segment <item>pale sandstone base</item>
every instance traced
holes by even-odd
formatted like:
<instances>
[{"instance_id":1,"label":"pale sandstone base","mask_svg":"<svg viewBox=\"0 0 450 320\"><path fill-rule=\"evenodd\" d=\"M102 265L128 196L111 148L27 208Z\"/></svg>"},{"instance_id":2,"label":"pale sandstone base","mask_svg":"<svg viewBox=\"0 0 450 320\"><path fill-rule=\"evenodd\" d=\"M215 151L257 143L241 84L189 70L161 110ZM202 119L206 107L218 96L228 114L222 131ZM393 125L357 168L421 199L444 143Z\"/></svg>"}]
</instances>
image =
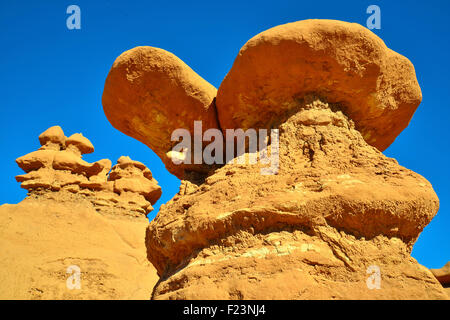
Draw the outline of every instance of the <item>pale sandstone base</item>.
<instances>
[{"instance_id":1,"label":"pale sandstone base","mask_svg":"<svg viewBox=\"0 0 450 320\"><path fill-rule=\"evenodd\" d=\"M278 231L255 235L244 232L226 238L216 245L203 249L196 255L186 259L186 265L158 283L153 294L153 299L448 299L444 289L428 270L411 257L404 243L398 239L379 236L371 240L357 239L333 228L323 227L315 235L309 235L299 230ZM371 265L379 266L381 276L380 289L368 289L367 280L373 273L366 273ZM376 286L375 282L368 282L371 287Z\"/></svg>"},{"instance_id":2,"label":"pale sandstone base","mask_svg":"<svg viewBox=\"0 0 450 320\"><path fill-rule=\"evenodd\" d=\"M155 269L146 259L145 238L145 231L148 221L143 214L140 218L122 215L103 215L97 212L89 200L66 201L56 193L49 197L36 199L29 198L16 205L7 204L0 206L0 299L149 299L153 288L158 279ZM81 270L81 289L68 290L66 282L71 275L65 272L70 265L77 265Z\"/></svg>"}]
</instances>

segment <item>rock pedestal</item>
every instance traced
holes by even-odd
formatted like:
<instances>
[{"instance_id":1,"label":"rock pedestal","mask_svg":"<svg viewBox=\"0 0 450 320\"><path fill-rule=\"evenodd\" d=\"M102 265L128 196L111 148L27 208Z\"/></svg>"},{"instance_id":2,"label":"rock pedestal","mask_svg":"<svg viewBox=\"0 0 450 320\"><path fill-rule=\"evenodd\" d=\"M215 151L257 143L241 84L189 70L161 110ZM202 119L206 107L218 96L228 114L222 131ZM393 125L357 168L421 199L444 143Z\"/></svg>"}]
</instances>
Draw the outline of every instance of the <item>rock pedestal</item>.
<instances>
[{"instance_id":1,"label":"rock pedestal","mask_svg":"<svg viewBox=\"0 0 450 320\"><path fill-rule=\"evenodd\" d=\"M199 187L184 181L183 186L189 186L163 207L147 229L148 256L162 278L153 292L154 299L443 299L447 297L442 287L428 270L410 256L412 246L420 233L438 210L438 198L427 180L397 163L366 143L360 134L340 111L333 112L328 104L317 100L303 106L280 126L280 167L277 175L260 175L260 165L227 164L210 176ZM379 276L380 283L374 280Z\"/></svg>"},{"instance_id":2,"label":"rock pedestal","mask_svg":"<svg viewBox=\"0 0 450 320\"><path fill-rule=\"evenodd\" d=\"M183 180L179 194L162 207L148 228L146 238L148 258L161 277L153 292L153 299L447 299L445 291L433 275L410 256L412 247L420 233L438 211L439 201L429 181L380 153L388 147L408 124L422 98L412 62L388 48L380 38L361 25L331 20L306 20L279 26L263 32L248 41L240 51L232 67L216 93L208 84L172 54L150 47L139 47L123 53L113 65L106 81L103 96L103 107L110 122L119 130L145 143L159 155L169 171ZM168 156L175 143L170 139L174 129L183 128L192 133L193 121L202 121L204 129L215 128L227 135L227 129L279 129L279 168L270 175L260 174L265 163L249 164L196 165L174 164ZM275 140L271 139L268 153L276 154ZM251 158L248 148L246 154L236 154L247 160Z\"/></svg>"},{"instance_id":3,"label":"rock pedestal","mask_svg":"<svg viewBox=\"0 0 450 320\"><path fill-rule=\"evenodd\" d=\"M148 222L146 215L160 196L161 190L151 173L143 164L122 156L111 170L111 160L105 159L90 164L82 159L82 154L94 152L94 148L88 139L77 133L67 138L60 127L54 126L39 136L41 148L17 159L17 164L27 173L16 177L21 186L29 191L27 197L18 204L5 204L0 207L0 299L148 299L158 277L154 268L146 258L145 235Z\"/></svg>"}]
</instances>

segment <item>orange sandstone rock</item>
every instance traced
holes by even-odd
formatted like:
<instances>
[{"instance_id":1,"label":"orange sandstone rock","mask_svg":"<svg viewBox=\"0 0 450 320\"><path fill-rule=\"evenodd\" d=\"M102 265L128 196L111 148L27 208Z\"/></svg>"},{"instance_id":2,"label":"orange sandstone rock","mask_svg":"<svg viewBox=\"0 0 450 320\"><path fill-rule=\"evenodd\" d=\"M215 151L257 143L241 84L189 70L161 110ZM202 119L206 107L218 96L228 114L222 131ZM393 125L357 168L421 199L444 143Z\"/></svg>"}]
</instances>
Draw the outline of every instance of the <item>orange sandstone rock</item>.
<instances>
[{"instance_id":1,"label":"orange sandstone rock","mask_svg":"<svg viewBox=\"0 0 450 320\"><path fill-rule=\"evenodd\" d=\"M429 271L410 256L412 246L420 233L437 212L439 205L438 199L429 182L419 175L403 167L366 143L361 134L338 108L318 100L300 105L298 112L288 117L280 126L279 170L277 175L260 175L261 164L228 164L214 172L200 186L183 181L179 194L161 208L157 216L149 225L146 238L149 258L162 278L153 291L153 299L447 299L445 291ZM373 265L381 272L381 290L374 289L367 284Z\"/></svg>"},{"instance_id":2,"label":"orange sandstone rock","mask_svg":"<svg viewBox=\"0 0 450 320\"><path fill-rule=\"evenodd\" d=\"M356 127L368 143L382 151L388 147L408 124L422 97L413 66L407 58L389 49L382 40L369 30L359 24L330 20L304 20L274 27L255 36L242 47L231 69L218 89L216 104L221 128L269 128L276 127L284 113L296 108L298 101L308 94L313 93L332 103L339 103L344 113L355 122Z\"/></svg>"},{"instance_id":3,"label":"orange sandstone rock","mask_svg":"<svg viewBox=\"0 0 450 320\"><path fill-rule=\"evenodd\" d=\"M53 145L57 145L60 147L65 146L65 142L66 138L62 129L58 126L53 126L48 129L42 133L39 137L40 144L45 148L50 148L52 144Z\"/></svg>"},{"instance_id":4,"label":"orange sandstone rock","mask_svg":"<svg viewBox=\"0 0 450 320\"><path fill-rule=\"evenodd\" d=\"M76 154L67 150L63 150L55 153L52 165L54 169L59 170L67 170L73 173L81 174L87 177L100 173L103 169L100 164L96 163L89 163L83 160Z\"/></svg>"},{"instance_id":5,"label":"orange sandstone rock","mask_svg":"<svg viewBox=\"0 0 450 320\"><path fill-rule=\"evenodd\" d=\"M162 193L157 181L153 178L149 169L143 164L137 161L133 161L128 157L119 157L119 159L117 164L113 167L108 179L114 182L114 191L120 194L124 192L130 192L141 195L153 205L159 199Z\"/></svg>"},{"instance_id":6,"label":"orange sandstone rock","mask_svg":"<svg viewBox=\"0 0 450 320\"><path fill-rule=\"evenodd\" d=\"M16 162L20 168L26 172L34 171L39 169L43 167L52 167L54 157L57 151L53 150L43 149L45 150L39 150L35 151L23 156L16 159Z\"/></svg>"},{"instance_id":7,"label":"orange sandstone rock","mask_svg":"<svg viewBox=\"0 0 450 320\"><path fill-rule=\"evenodd\" d=\"M145 230L148 224L147 214L161 194L161 189L145 165L122 156L113 170L116 179L108 179L112 161L105 159L89 164L81 159L81 154L93 151L93 145L79 133L66 138L60 127L52 127L39 136L40 141L44 148L17 159L17 164L28 173L15 177L29 192L25 200L15 205L5 204L0 207L0 299L148 299L158 278L155 269L146 259ZM72 282L74 268L80 271L80 288L71 288L66 285ZM120 188L114 185L124 179L131 187ZM93 167L97 168L94 172L89 172Z\"/></svg>"},{"instance_id":8,"label":"orange sandstone rock","mask_svg":"<svg viewBox=\"0 0 450 320\"><path fill-rule=\"evenodd\" d=\"M72 146L74 147L73 150L78 153L82 154L86 154L94 152L94 147L90 141L81 134L80 133L76 133L66 139L66 146L68 149Z\"/></svg>"},{"instance_id":9,"label":"orange sandstone rock","mask_svg":"<svg viewBox=\"0 0 450 320\"><path fill-rule=\"evenodd\" d=\"M431 269L432 272L437 279L443 284L445 284L450 285L450 262L446 262L448 263L441 268L439 269Z\"/></svg>"},{"instance_id":10,"label":"orange sandstone rock","mask_svg":"<svg viewBox=\"0 0 450 320\"><path fill-rule=\"evenodd\" d=\"M57 192L33 193L18 204L4 204L0 206L0 286L0 299L51 300L105 299L109 300L138 299L148 300L155 284L159 279L154 268L146 259L144 239L148 219L143 215L132 217L119 208L115 208L115 215L105 215L96 210L97 206L92 200L77 193L61 190ZM80 269L80 289L68 289L67 284L73 276L74 266Z\"/></svg>"},{"instance_id":11,"label":"orange sandstone rock","mask_svg":"<svg viewBox=\"0 0 450 320\"><path fill-rule=\"evenodd\" d=\"M146 236L147 256L161 278L152 292L153 299L448 299L444 289L429 270L419 264L410 255L413 243L439 209L439 201L430 182L381 154L408 124L421 99L421 93L412 64L404 57L387 48L381 39L360 25L330 20L308 20L275 27L252 38L242 49L216 94L215 89L172 54L152 47L139 47L123 53L115 62L106 80L103 96L103 109L114 127L146 144L161 157L168 170L183 179L178 194L163 207L148 227ZM176 128L187 128L192 135L194 120L203 120L203 128L238 129L279 128L279 169L275 175L260 175L265 164L237 164L230 162L220 168L203 165L173 165L169 158L172 146L171 135ZM138 166L119 161L109 179L118 182L114 190L124 197L131 193L142 197L141 184L145 171L138 171ZM139 175L139 183L131 184L123 170ZM373 287L373 276L378 276L379 289ZM204 174L203 179L196 179L192 172ZM269 153L276 150L273 144L268 147ZM251 154L245 153L242 158L248 160Z\"/></svg>"},{"instance_id":12,"label":"orange sandstone rock","mask_svg":"<svg viewBox=\"0 0 450 320\"><path fill-rule=\"evenodd\" d=\"M445 289L450 299L450 262L446 262L448 263L441 268L439 269L430 269L433 274L436 278L442 285Z\"/></svg>"},{"instance_id":13,"label":"orange sandstone rock","mask_svg":"<svg viewBox=\"0 0 450 320\"><path fill-rule=\"evenodd\" d=\"M203 130L210 128L218 128L213 101L216 95L216 89L198 75L188 66L173 54L161 49L150 47L137 47L121 54L114 63L106 80L102 100L104 112L108 119L115 128L149 146L162 160L169 171L180 178L184 176L185 165L175 166L168 154L178 141L171 141L172 132L179 128L187 129L193 134L194 120L202 120ZM201 170L201 165L193 166L193 170Z\"/></svg>"}]
</instances>

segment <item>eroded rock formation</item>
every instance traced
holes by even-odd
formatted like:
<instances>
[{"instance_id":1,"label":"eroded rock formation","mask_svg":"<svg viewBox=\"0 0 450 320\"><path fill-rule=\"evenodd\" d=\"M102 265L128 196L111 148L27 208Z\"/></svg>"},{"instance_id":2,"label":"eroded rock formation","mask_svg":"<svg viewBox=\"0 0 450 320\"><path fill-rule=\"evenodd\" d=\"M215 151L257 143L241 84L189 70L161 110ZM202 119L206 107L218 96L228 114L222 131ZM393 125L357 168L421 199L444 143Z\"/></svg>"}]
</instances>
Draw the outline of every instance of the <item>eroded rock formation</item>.
<instances>
[{"instance_id":1,"label":"eroded rock formation","mask_svg":"<svg viewBox=\"0 0 450 320\"><path fill-rule=\"evenodd\" d=\"M217 106L221 128L271 128L284 112L294 109L306 94L314 93L326 98L329 103L339 103L339 108L351 118L367 143L382 151L386 149L408 124L422 97L412 63L405 57L389 49L379 37L360 24L326 20L306 20L274 27L257 35L248 41L239 52L231 69L221 84L217 94Z\"/></svg>"},{"instance_id":2,"label":"eroded rock formation","mask_svg":"<svg viewBox=\"0 0 450 320\"><path fill-rule=\"evenodd\" d=\"M366 143L360 134L340 111L333 112L327 104L316 100L304 106L280 126L280 169L277 175L260 175L260 166L228 164L207 178L205 183L179 195L163 207L157 217L149 226L147 240L149 258L163 278L154 291L154 297L160 299L187 299L204 298L227 299L368 299L445 298L443 290L427 269L419 265L410 255L411 248L421 231L437 212L438 200L430 184L421 176L400 166ZM381 270L382 290L369 290L366 281L369 276L366 271L372 264Z\"/></svg>"},{"instance_id":3,"label":"eroded rock formation","mask_svg":"<svg viewBox=\"0 0 450 320\"><path fill-rule=\"evenodd\" d=\"M450 262L446 262L448 263L441 268L439 269L430 269L433 274L436 278L442 285L445 289L450 298Z\"/></svg>"},{"instance_id":4,"label":"eroded rock formation","mask_svg":"<svg viewBox=\"0 0 450 320\"><path fill-rule=\"evenodd\" d=\"M170 171L183 179L179 194L162 207L147 229L147 255L161 277L153 292L153 299L447 299L446 293L430 271L410 256L412 247L420 233L438 211L439 201L429 182L381 153L407 125L421 100L421 95L412 64L404 57L390 50L376 35L356 24L327 20L310 20L279 26L257 35L242 48L232 68L219 88L215 102L213 90L188 67L160 49L141 47L126 52L116 60L106 81L103 102L105 113L115 127L147 144L161 157ZM262 164L226 164L218 169L180 166L177 170L165 155L171 150L170 131L183 125L191 129L193 119L205 121L209 127L222 129L253 128L279 129L279 169L276 175L261 175ZM204 179L190 179L188 171L204 172ZM218 112L217 122L211 121L212 108ZM136 110L130 111L128 99L133 99ZM178 92L176 103L167 92ZM161 88L157 84L159 79L165 79Z\"/></svg>"},{"instance_id":5,"label":"eroded rock formation","mask_svg":"<svg viewBox=\"0 0 450 320\"><path fill-rule=\"evenodd\" d=\"M179 178L183 178L185 169L196 171L206 171L203 165L173 165L171 151L176 141L171 141L172 132L177 128L188 129L192 134L194 130L194 120L202 120L203 131L212 128L218 128L217 117L213 101L217 92L216 88L203 79L175 55L162 49L150 47L137 47L122 54L117 58L106 80L102 100L105 114L113 126L119 130L149 146L162 160L168 170Z\"/></svg>"},{"instance_id":6,"label":"eroded rock formation","mask_svg":"<svg viewBox=\"0 0 450 320\"><path fill-rule=\"evenodd\" d=\"M158 279L155 270L146 258L145 233L148 222L146 215L161 195L161 189L146 165L122 156L111 169L111 160L105 159L90 164L82 159L82 154L94 152L94 148L90 141L79 133L66 138L60 126L50 128L39 136L41 148L17 159L17 163L26 173L15 178L29 192L23 201L16 205L7 204L0 206L0 282L0 299L148 299L151 291ZM67 287L67 281L72 282L75 270L80 270L80 288Z\"/></svg>"},{"instance_id":7,"label":"eroded rock formation","mask_svg":"<svg viewBox=\"0 0 450 320\"><path fill-rule=\"evenodd\" d=\"M114 214L116 210L122 214L138 216L149 213L152 209L152 205L161 197L161 189L148 168L143 164L128 157L121 157L115 166L111 167L111 160L103 159L93 163L82 160L82 154L92 153L94 148L89 140L80 134L75 134L66 139L61 128L57 126L48 129L39 136L41 148L35 151L16 159L17 165L27 173L16 177L17 182L21 182L21 187L28 190L32 197L53 196L52 191L61 191L58 195L65 193L70 197L70 193L90 199L98 212Z\"/></svg>"}]
</instances>

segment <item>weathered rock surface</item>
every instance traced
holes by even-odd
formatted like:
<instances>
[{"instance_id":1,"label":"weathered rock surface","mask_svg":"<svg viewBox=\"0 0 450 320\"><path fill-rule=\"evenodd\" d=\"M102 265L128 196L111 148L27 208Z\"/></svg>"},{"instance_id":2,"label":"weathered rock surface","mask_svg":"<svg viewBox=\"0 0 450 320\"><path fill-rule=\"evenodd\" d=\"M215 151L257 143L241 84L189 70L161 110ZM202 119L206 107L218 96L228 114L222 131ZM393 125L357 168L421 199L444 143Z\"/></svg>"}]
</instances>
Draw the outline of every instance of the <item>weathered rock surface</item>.
<instances>
[{"instance_id":1,"label":"weathered rock surface","mask_svg":"<svg viewBox=\"0 0 450 320\"><path fill-rule=\"evenodd\" d=\"M193 137L195 120L202 121L203 131L212 128L218 128L217 117L213 102L217 91L213 86L203 79L175 55L162 49L150 47L136 47L120 55L113 64L106 80L102 99L103 109L108 119L115 128L149 146L162 160L168 170L179 178L183 178L186 166L192 170L202 170L202 165L174 165L170 153L173 146L179 141L171 141L172 132L176 129L180 128L189 130Z\"/></svg>"},{"instance_id":2,"label":"weathered rock surface","mask_svg":"<svg viewBox=\"0 0 450 320\"><path fill-rule=\"evenodd\" d=\"M25 200L15 205L5 204L0 207L0 299L148 299L151 291L158 279L155 269L146 259L145 232L148 222L146 215L161 194L161 189L144 164L122 156L111 171L111 161L106 158L92 164L81 160L81 154L94 151L90 141L78 133L66 139L61 127L51 127L39 137L42 145L41 149L17 159L19 166L29 173L15 177L29 193ZM80 289L69 289L66 284L73 271L71 266L80 268ZM127 188L129 183L135 188Z\"/></svg>"},{"instance_id":3,"label":"weathered rock surface","mask_svg":"<svg viewBox=\"0 0 450 320\"><path fill-rule=\"evenodd\" d=\"M411 299L445 299L446 293L430 272L409 256L413 243L438 210L438 199L428 181L419 175L398 165L395 160L386 157L376 149L368 145L349 120L334 106L315 100L302 106L280 126L280 167L277 175L260 175L260 165L227 164L205 180L204 184L197 186L185 181L178 195L161 208L156 218L150 223L147 236L148 257L163 278L155 288L153 297L157 299ZM369 289L366 282L369 276L367 269L374 264L381 271L381 289ZM314 115L319 113L328 118L329 122L319 121Z\"/></svg>"},{"instance_id":4,"label":"weathered rock surface","mask_svg":"<svg viewBox=\"0 0 450 320\"><path fill-rule=\"evenodd\" d=\"M343 111L354 121L357 128L367 142L382 151L387 148L408 124L422 97L413 66L408 59L389 49L380 38L366 28L358 24L331 20L305 20L274 27L257 35L248 41L240 51L231 69L218 89L216 102L221 129L234 128L271 128L278 125L277 120L283 113L296 107L298 99L309 93L314 93L325 98L329 103L339 103Z\"/></svg>"},{"instance_id":5,"label":"weathered rock surface","mask_svg":"<svg viewBox=\"0 0 450 320\"><path fill-rule=\"evenodd\" d=\"M22 183L21 187L28 190L32 194L45 194L49 191L67 191L73 193L79 193L82 197L89 198L99 212L104 213L113 213L116 209L123 210L123 214L138 216L149 213L152 209L152 205L161 197L161 189L149 170L144 164L132 160L128 157L121 157L116 165L111 169L111 160L103 159L93 163L82 160L82 154L94 152L94 148L90 141L79 133L66 138L61 128L56 126L48 129L40 136L41 148L37 151L32 152L16 159L17 164L27 173L16 177L17 181Z\"/></svg>"},{"instance_id":6,"label":"weathered rock surface","mask_svg":"<svg viewBox=\"0 0 450 320\"><path fill-rule=\"evenodd\" d=\"M376 35L359 25L329 20L308 20L275 27L256 36L243 47L213 100L215 92L178 59L160 49L141 47L126 52L116 60L105 83L103 106L108 119L119 130L145 143L159 155L169 170L183 180L178 195L164 205L146 231L147 256L161 277L152 294L153 299L448 299L444 289L431 272L410 256L412 246L423 229L438 211L439 201L429 182L421 176L399 165L396 160L385 157L382 153L408 124L421 99L421 93L412 64L404 57L390 50ZM203 129L279 129L279 169L272 175L262 175L260 170L268 164L229 163L221 167L202 165L191 166L169 162L169 155L174 144L170 139L173 129L186 128L192 134L193 120L203 120ZM268 148L270 154L276 154L276 137ZM252 154L244 153L241 158L249 160ZM214 107L219 120L213 120Z\"/></svg>"},{"instance_id":7,"label":"weathered rock surface","mask_svg":"<svg viewBox=\"0 0 450 320\"><path fill-rule=\"evenodd\" d=\"M5 204L0 207L0 280L0 299L141 299L149 299L150 293L159 278L154 268L146 259L144 239L148 220L145 216L131 217L122 210L116 209L114 216L100 214L96 209L96 205L89 200L78 195L62 191L58 191L44 195L30 197L18 204ZM70 266L78 266L80 270L80 289L68 289L66 282L72 274L67 272Z\"/></svg>"},{"instance_id":8,"label":"weathered rock surface","mask_svg":"<svg viewBox=\"0 0 450 320\"><path fill-rule=\"evenodd\" d=\"M450 262L446 262L448 263L441 268L439 269L430 269L433 274L436 278L442 285L445 289L450 299Z\"/></svg>"}]
</instances>

